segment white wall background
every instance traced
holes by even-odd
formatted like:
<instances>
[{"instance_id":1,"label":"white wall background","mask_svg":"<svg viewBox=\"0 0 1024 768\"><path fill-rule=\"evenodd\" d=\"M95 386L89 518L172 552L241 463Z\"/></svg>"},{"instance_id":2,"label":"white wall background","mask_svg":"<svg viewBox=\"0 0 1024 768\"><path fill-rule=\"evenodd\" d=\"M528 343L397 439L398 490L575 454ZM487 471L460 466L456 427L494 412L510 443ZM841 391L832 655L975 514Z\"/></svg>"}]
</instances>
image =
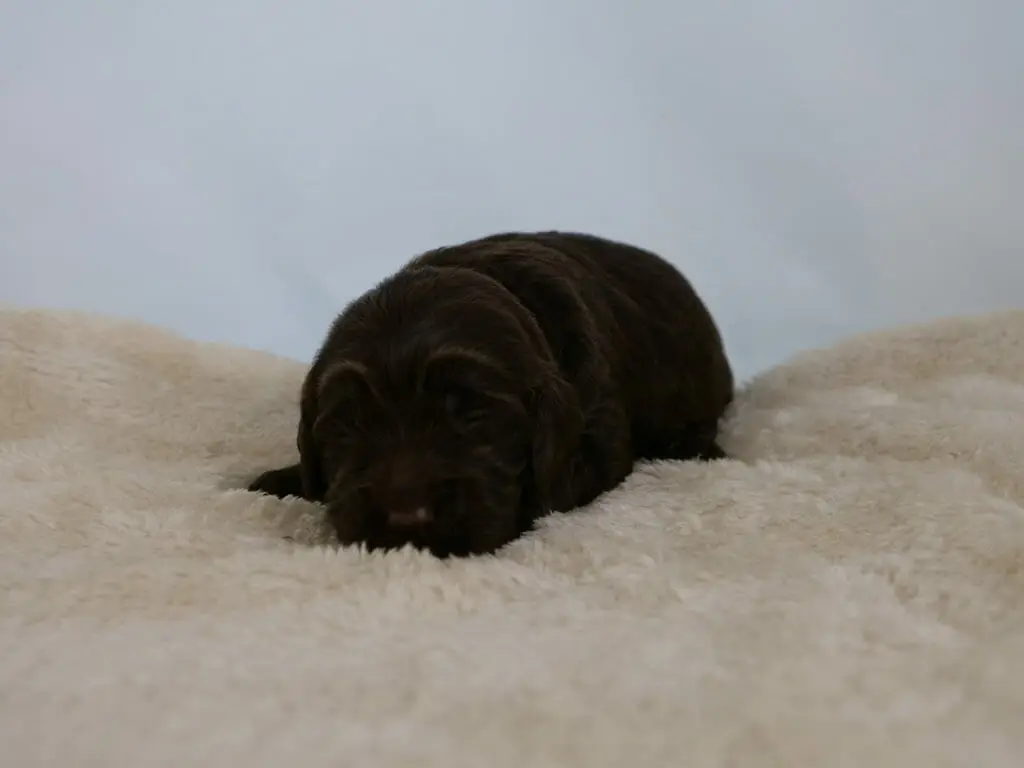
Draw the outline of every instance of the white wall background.
<instances>
[{"instance_id":1,"label":"white wall background","mask_svg":"<svg viewBox=\"0 0 1024 768\"><path fill-rule=\"evenodd\" d=\"M664 253L688 273L718 316L741 377L805 348L850 332L947 314L1024 304L1024 2L975 0L750 0L743 2L588 0L174 0L1 0L0 5L0 302L84 308L143 318L200 338L232 341L307 359L341 305L422 249L503 229L575 228L630 240Z\"/></svg>"}]
</instances>

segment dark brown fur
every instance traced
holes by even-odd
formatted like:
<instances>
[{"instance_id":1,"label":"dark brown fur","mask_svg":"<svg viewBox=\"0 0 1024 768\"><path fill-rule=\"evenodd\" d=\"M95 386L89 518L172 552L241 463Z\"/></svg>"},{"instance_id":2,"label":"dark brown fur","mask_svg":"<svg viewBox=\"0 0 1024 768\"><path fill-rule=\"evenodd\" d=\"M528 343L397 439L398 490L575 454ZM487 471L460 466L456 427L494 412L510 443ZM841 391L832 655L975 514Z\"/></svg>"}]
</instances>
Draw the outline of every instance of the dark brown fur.
<instances>
[{"instance_id":1,"label":"dark brown fur","mask_svg":"<svg viewBox=\"0 0 1024 768\"><path fill-rule=\"evenodd\" d=\"M411 544L440 556L491 553L528 530L542 514L584 506L625 480L638 460L723 458L717 439L718 422L733 398L735 384L720 334L705 305L679 271L657 255L632 246L580 233L506 233L424 253L349 305L334 322L302 386L297 465L263 473L249 488L279 496L293 495L324 503L341 542L386 549Z\"/></svg>"}]
</instances>

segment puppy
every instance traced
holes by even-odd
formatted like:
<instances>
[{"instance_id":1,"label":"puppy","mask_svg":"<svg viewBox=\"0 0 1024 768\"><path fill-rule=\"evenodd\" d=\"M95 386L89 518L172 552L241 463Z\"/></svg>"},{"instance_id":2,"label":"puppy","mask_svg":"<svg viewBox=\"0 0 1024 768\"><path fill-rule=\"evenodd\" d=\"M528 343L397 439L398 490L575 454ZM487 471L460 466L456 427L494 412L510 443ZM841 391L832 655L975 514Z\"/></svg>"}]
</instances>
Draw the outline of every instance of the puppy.
<instances>
[{"instance_id":1,"label":"puppy","mask_svg":"<svg viewBox=\"0 0 1024 768\"><path fill-rule=\"evenodd\" d=\"M382 550L411 545L442 557L492 553L530 529L542 514L582 507L623 481L639 460L724 458L717 441L718 423L735 395L733 375L719 331L707 308L681 273L659 256L633 246L581 233L505 233L426 252L347 306L332 325L302 386L298 435L299 464L262 474L249 488L281 497L292 495L324 503L340 542Z\"/></svg>"}]
</instances>

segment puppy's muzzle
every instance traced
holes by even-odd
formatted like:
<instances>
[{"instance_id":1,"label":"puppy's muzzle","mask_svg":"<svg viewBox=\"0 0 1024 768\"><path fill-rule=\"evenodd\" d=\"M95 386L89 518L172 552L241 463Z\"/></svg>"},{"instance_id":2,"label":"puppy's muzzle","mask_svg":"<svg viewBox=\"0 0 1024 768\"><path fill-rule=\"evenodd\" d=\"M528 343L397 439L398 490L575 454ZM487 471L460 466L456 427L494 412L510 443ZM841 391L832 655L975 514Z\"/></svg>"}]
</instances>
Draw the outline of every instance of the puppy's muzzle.
<instances>
[{"instance_id":1,"label":"puppy's muzzle","mask_svg":"<svg viewBox=\"0 0 1024 768\"><path fill-rule=\"evenodd\" d=\"M429 526L435 519L435 503L437 499L437 482L435 478L438 468L426 457L414 457L406 454L393 457L375 467L371 475L370 493L379 516L391 529L410 532Z\"/></svg>"},{"instance_id":2,"label":"puppy's muzzle","mask_svg":"<svg viewBox=\"0 0 1024 768\"><path fill-rule=\"evenodd\" d=\"M425 507L418 507L412 510L393 510L389 511L387 517L388 524L391 528L409 530L430 524L433 520L433 514L431 510Z\"/></svg>"}]
</instances>

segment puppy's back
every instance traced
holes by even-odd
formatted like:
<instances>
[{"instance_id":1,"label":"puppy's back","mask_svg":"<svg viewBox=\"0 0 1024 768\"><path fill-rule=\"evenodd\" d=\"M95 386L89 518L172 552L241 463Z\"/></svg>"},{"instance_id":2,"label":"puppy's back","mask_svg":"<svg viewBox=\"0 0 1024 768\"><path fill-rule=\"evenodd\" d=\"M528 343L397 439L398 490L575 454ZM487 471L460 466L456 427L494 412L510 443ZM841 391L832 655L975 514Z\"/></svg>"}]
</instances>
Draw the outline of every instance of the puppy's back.
<instances>
[{"instance_id":1,"label":"puppy's back","mask_svg":"<svg viewBox=\"0 0 1024 768\"><path fill-rule=\"evenodd\" d=\"M565 252L582 261L588 261L602 273L605 299L611 307L616 321L633 348L627 356L623 379L638 405L646 398L685 397L704 412L724 411L734 397L734 379L721 333L709 309L688 279L666 259L639 247L584 234L542 233L541 240L563 238Z\"/></svg>"},{"instance_id":2,"label":"puppy's back","mask_svg":"<svg viewBox=\"0 0 1024 768\"><path fill-rule=\"evenodd\" d=\"M534 274L532 289L553 272L576 285L577 295L591 316L605 354L632 412L651 411L650 401L683 397L702 412L722 412L733 399L734 381L721 334L709 310L687 278L667 260L640 247L584 233L549 231L501 233L434 250L415 258L411 264L459 265L489 273L515 293L521 293L525 286L510 284L499 265L502 261L538 262L533 265L523 264L525 272ZM567 301L552 302L551 313L539 312L538 320L555 345L565 350L573 346L565 336L579 331L566 313Z\"/></svg>"}]
</instances>

